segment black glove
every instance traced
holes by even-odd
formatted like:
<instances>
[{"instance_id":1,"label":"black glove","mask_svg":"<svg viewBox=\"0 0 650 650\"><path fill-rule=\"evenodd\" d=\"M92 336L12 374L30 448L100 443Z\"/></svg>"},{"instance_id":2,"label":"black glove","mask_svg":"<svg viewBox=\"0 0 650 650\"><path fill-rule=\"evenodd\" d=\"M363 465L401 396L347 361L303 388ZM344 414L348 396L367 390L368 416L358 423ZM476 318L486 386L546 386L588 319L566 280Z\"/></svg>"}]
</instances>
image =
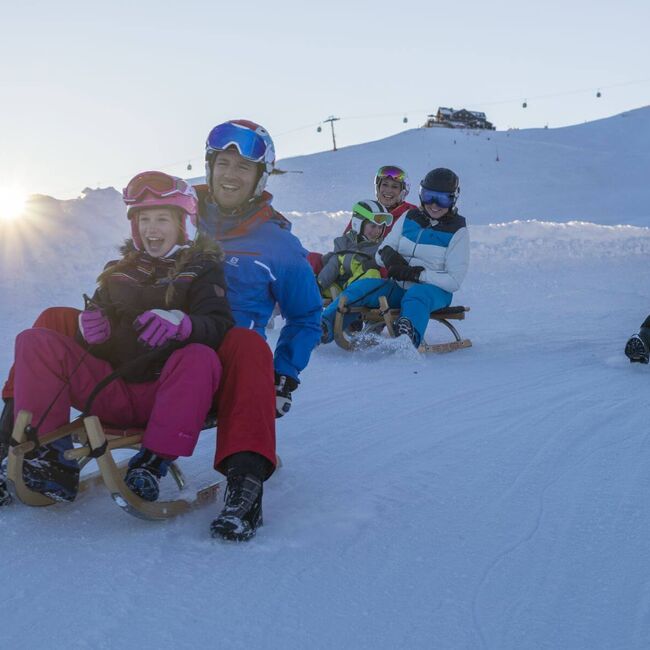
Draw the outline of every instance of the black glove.
<instances>
[{"instance_id":1,"label":"black glove","mask_svg":"<svg viewBox=\"0 0 650 650\"><path fill-rule=\"evenodd\" d=\"M390 246L384 246L379 254L384 265L388 270L391 266L402 265L409 265L406 259L394 249Z\"/></svg>"},{"instance_id":2,"label":"black glove","mask_svg":"<svg viewBox=\"0 0 650 650\"><path fill-rule=\"evenodd\" d=\"M403 265L394 265L388 268L388 275L389 277L399 281L408 281L417 282L422 271L424 271L424 267L418 266L412 267L408 265Z\"/></svg>"},{"instance_id":3,"label":"black glove","mask_svg":"<svg viewBox=\"0 0 650 650\"><path fill-rule=\"evenodd\" d=\"M276 418L280 418L289 412L292 402L292 393L299 385L298 381L291 377L285 375L281 375L276 372L275 377L276 407Z\"/></svg>"}]
</instances>

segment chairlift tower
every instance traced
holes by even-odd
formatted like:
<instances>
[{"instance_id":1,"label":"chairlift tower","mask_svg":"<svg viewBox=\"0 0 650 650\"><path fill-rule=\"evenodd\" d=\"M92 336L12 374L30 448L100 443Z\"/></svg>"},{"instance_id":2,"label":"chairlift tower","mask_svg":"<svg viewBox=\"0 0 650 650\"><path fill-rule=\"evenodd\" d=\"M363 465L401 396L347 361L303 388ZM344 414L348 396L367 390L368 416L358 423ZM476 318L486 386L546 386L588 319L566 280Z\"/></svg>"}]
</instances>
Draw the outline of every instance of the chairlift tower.
<instances>
[{"instance_id":1,"label":"chairlift tower","mask_svg":"<svg viewBox=\"0 0 650 650\"><path fill-rule=\"evenodd\" d=\"M332 136L333 144L333 151L337 151L336 141L335 139L334 122L339 120L340 118L332 116L331 116L324 120L324 122L329 122L331 127Z\"/></svg>"}]
</instances>

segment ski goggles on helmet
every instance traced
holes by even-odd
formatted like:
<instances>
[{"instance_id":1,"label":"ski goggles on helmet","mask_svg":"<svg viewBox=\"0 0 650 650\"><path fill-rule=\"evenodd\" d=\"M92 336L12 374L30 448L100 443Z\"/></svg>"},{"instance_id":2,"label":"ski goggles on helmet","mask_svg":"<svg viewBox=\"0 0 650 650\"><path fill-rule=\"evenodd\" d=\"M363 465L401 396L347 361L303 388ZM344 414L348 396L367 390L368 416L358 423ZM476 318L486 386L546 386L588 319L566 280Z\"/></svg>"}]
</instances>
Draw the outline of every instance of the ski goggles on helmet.
<instances>
[{"instance_id":1,"label":"ski goggles on helmet","mask_svg":"<svg viewBox=\"0 0 650 650\"><path fill-rule=\"evenodd\" d=\"M224 150L230 147L234 147L242 157L250 161L258 163L264 161L268 145L262 136L249 128L230 122L226 122L213 128L209 134L206 143L206 154L210 154L215 152Z\"/></svg>"},{"instance_id":2,"label":"ski goggles on helmet","mask_svg":"<svg viewBox=\"0 0 650 650\"><path fill-rule=\"evenodd\" d=\"M394 166L383 166L377 171L376 177L379 181L386 178L392 179L398 182L403 183L405 182L407 177L406 172L402 169L398 167Z\"/></svg>"},{"instance_id":3,"label":"ski goggles on helmet","mask_svg":"<svg viewBox=\"0 0 650 650\"><path fill-rule=\"evenodd\" d=\"M422 187L421 186L419 195L422 205L428 205L434 203L442 208L451 208L455 204L457 197L457 193L440 192Z\"/></svg>"},{"instance_id":4,"label":"ski goggles on helmet","mask_svg":"<svg viewBox=\"0 0 650 650\"><path fill-rule=\"evenodd\" d=\"M354 208L353 212L359 216L377 225L387 226L391 226L393 222L393 216L389 213L374 213L360 205L357 204Z\"/></svg>"},{"instance_id":5,"label":"ski goggles on helmet","mask_svg":"<svg viewBox=\"0 0 650 650\"><path fill-rule=\"evenodd\" d=\"M149 171L136 175L123 190L123 199L126 204L134 203L143 197L144 194L149 193L161 198L179 194L187 195L192 194L193 190L184 180L161 172L153 171Z\"/></svg>"}]
</instances>

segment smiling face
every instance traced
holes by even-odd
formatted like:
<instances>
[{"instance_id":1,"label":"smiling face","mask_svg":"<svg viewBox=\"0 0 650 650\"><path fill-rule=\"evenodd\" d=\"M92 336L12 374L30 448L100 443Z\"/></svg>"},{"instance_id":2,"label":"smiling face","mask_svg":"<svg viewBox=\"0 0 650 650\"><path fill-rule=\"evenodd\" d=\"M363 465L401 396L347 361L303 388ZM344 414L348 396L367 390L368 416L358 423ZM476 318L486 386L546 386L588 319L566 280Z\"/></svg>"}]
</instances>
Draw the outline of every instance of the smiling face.
<instances>
[{"instance_id":1,"label":"smiling face","mask_svg":"<svg viewBox=\"0 0 650 650\"><path fill-rule=\"evenodd\" d=\"M402 184L399 182L391 178L383 178L380 182L377 194L377 200L385 207L390 210L397 206L400 202L400 195L402 191Z\"/></svg>"},{"instance_id":2,"label":"smiling face","mask_svg":"<svg viewBox=\"0 0 650 650\"><path fill-rule=\"evenodd\" d=\"M212 195L217 204L225 210L232 210L244 205L252 198L254 190L259 178L260 169L258 164L247 160L232 148L217 153L212 169Z\"/></svg>"},{"instance_id":3,"label":"smiling face","mask_svg":"<svg viewBox=\"0 0 650 650\"><path fill-rule=\"evenodd\" d=\"M431 218L435 220L439 220L449 213L449 208L442 208L435 203L430 203L423 206L425 211Z\"/></svg>"},{"instance_id":4,"label":"smiling face","mask_svg":"<svg viewBox=\"0 0 650 650\"><path fill-rule=\"evenodd\" d=\"M143 209L137 214L138 226L138 232L145 250L151 257L162 257L168 253L178 241L181 230L179 218L175 210L171 208L156 208Z\"/></svg>"},{"instance_id":5,"label":"smiling face","mask_svg":"<svg viewBox=\"0 0 650 650\"><path fill-rule=\"evenodd\" d=\"M372 222L366 220L363 224L362 233L368 240L372 241L376 241L381 238L384 229L384 225L376 224Z\"/></svg>"}]
</instances>

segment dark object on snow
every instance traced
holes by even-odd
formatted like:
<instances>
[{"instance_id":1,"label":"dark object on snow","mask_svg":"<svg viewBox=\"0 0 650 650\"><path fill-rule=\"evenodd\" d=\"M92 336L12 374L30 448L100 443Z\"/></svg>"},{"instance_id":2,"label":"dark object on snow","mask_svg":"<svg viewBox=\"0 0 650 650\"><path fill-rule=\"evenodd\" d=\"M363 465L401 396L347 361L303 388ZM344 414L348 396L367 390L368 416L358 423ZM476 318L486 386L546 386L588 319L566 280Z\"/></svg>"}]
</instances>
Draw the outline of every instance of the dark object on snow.
<instances>
[{"instance_id":1,"label":"dark object on snow","mask_svg":"<svg viewBox=\"0 0 650 650\"><path fill-rule=\"evenodd\" d=\"M72 443L69 437L37 448L25 456L23 467L23 479L26 486L30 489L46 496L56 501L71 502L75 499L78 491L80 470L77 462L66 460L63 455L65 449L72 448Z\"/></svg>"},{"instance_id":2,"label":"dark object on snow","mask_svg":"<svg viewBox=\"0 0 650 650\"><path fill-rule=\"evenodd\" d=\"M633 335L627 342L625 348L625 353L631 362L637 362L645 364L648 364L650 360L650 328L642 326L638 334Z\"/></svg>"},{"instance_id":3,"label":"dark object on snow","mask_svg":"<svg viewBox=\"0 0 650 650\"><path fill-rule=\"evenodd\" d=\"M142 499L150 502L154 502L158 499L159 493L159 482L162 477L166 475L172 460L161 457L145 448L142 448L129 462L129 468L125 478L125 482L129 489Z\"/></svg>"},{"instance_id":4,"label":"dark object on snow","mask_svg":"<svg viewBox=\"0 0 650 650\"><path fill-rule=\"evenodd\" d=\"M0 444L0 507L2 506L9 505L13 500L6 483L6 464L7 448L2 444Z\"/></svg>"},{"instance_id":5,"label":"dark object on snow","mask_svg":"<svg viewBox=\"0 0 650 650\"><path fill-rule=\"evenodd\" d=\"M257 528L263 524L262 511L263 484L261 479L251 474L243 475L237 474L231 470L228 474L227 490L224 508L218 517L211 523L211 531L212 537L219 537L231 541L247 541L255 535Z\"/></svg>"},{"instance_id":6,"label":"dark object on snow","mask_svg":"<svg viewBox=\"0 0 650 650\"><path fill-rule=\"evenodd\" d=\"M12 501L12 497L8 490L6 483L6 459L13 428L14 412L13 406L14 402L13 398L9 398L4 401L4 406L0 418L0 506L9 505Z\"/></svg>"},{"instance_id":7,"label":"dark object on snow","mask_svg":"<svg viewBox=\"0 0 650 650\"><path fill-rule=\"evenodd\" d=\"M8 447L9 445L13 429L14 417L14 398L8 398L4 400L4 404L2 412L0 415L0 446ZM0 454L0 461L4 457Z\"/></svg>"},{"instance_id":8,"label":"dark object on snow","mask_svg":"<svg viewBox=\"0 0 650 650\"><path fill-rule=\"evenodd\" d=\"M11 495L9 492L4 478L0 478L0 507L5 506L11 504L13 500Z\"/></svg>"},{"instance_id":9,"label":"dark object on snow","mask_svg":"<svg viewBox=\"0 0 650 650\"><path fill-rule=\"evenodd\" d=\"M276 409L276 418L282 417L288 413L291 407L292 401L292 392L295 391L299 384L294 378L285 375L281 375L276 372L275 377Z\"/></svg>"},{"instance_id":10,"label":"dark object on snow","mask_svg":"<svg viewBox=\"0 0 650 650\"><path fill-rule=\"evenodd\" d=\"M406 335L411 341L416 348L419 346L419 337L413 326L412 322L408 318L401 316L395 322L393 326L395 335L396 337Z\"/></svg>"}]
</instances>

